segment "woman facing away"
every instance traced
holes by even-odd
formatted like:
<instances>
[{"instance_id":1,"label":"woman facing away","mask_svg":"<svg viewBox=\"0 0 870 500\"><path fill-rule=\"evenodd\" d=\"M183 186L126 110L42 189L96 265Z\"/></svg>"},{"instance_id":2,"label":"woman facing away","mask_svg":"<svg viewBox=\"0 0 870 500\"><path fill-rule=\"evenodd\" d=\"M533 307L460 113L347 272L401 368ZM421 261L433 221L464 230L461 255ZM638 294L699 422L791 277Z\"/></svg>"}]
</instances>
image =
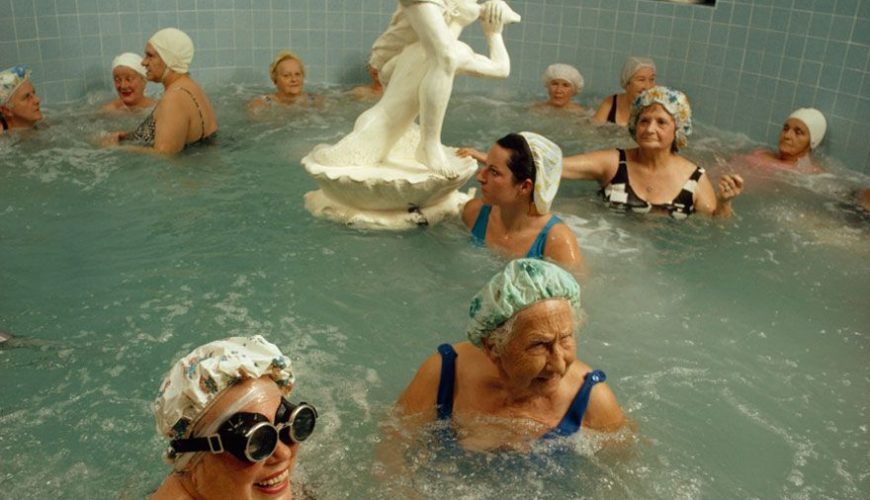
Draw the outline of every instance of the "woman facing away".
<instances>
[{"instance_id":1,"label":"woman facing away","mask_svg":"<svg viewBox=\"0 0 870 500\"><path fill-rule=\"evenodd\" d=\"M194 45L189 36L176 28L165 28L154 34L145 46L145 55L142 61L148 80L164 84L163 97L144 121L133 132L116 132L108 135L103 142L107 145L127 144L129 149L140 151L174 154L194 144L211 144L216 137L218 126L214 110L206 94L188 73L194 54Z\"/></svg>"},{"instance_id":2,"label":"woman facing away","mask_svg":"<svg viewBox=\"0 0 870 500\"><path fill-rule=\"evenodd\" d=\"M526 257L551 260L578 274L584 274L583 258L574 233L559 217L550 213L552 203L558 190L562 168L562 153L560 148L547 138L532 132L511 133L499 139L486 154L470 148L462 148L456 153L460 156L471 157L484 164L476 175L481 187L481 197L467 201L462 212L462 219L476 240L513 258Z\"/></svg>"},{"instance_id":3,"label":"woman facing away","mask_svg":"<svg viewBox=\"0 0 870 500\"><path fill-rule=\"evenodd\" d=\"M627 58L621 74L620 83L624 91L604 99L593 117L594 121L601 123L608 122L623 127L627 127L631 113L632 103L642 92L655 86L656 76L656 65L651 59L632 56Z\"/></svg>"},{"instance_id":4,"label":"woman facing away","mask_svg":"<svg viewBox=\"0 0 870 500\"><path fill-rule=\"evenodd\" d=\"M294 497L291 481L301 443L312 435L318 415L314 407L304 402L295 404L287 399L293 388L294 378L290 360L275 346L259 335L250 337L233 337L200 346L174 364L166 376L154 404L154 411L159 435L170 440L164 458L174 469L153 495L152 500L230 499L235 500L274 499L290 500Z\"/></svg>"},{"instance_id":5,"label":"woman facing away","mask_svg":"<svg viewBox=\"0 0 870 500\"><path fill-rule=\"evenodd\" d=\"M157 101L148 97L144 93L147 84L146 71L142 64L142 57L137 54L126 52L115 57L112 63L112 73L114 85L118 97L103 106L101 110L105 112L136 112L149 108L154 105Z\"/></svg>"},{"instance_id":6,"label":"woman facing away","mask_svg":"<svg viewBox=\"0 0 870 500\"><path fill-rule=\"evenodd\" d=\"M743 179L738 174L720 176L718 194L715 190L705 170L679 154L679 150L685 147L692 130L691 110L688 99L682 92L659 86L642 92L634 101L629 122L629 131L639 147L627 150L611 149L566 157L564 161L563 179L596 180L602 188L600 192L607 204L615 210L639 213L665 213L674 218L682 219L696 212L712 216L729 217L732 213L732 200L743 191Z\"/></svg>"}]
</instances>

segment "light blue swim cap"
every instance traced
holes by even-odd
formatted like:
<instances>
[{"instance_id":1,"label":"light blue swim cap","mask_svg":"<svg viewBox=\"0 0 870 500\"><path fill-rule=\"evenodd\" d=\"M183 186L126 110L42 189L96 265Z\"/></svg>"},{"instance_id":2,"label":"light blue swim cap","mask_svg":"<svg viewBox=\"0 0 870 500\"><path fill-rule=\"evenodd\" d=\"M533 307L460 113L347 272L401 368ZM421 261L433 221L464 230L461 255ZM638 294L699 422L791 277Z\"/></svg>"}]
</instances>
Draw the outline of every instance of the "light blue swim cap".
<instances>
[{"instance_id":1,"label":"light blue swim cap","mask_svg":"<svg viewBox=\"0 0 870 500\"><path fill-rule=\"evenodd\" d=\"M568 300L574 309L580 309L580 286L572 275L557 265L542 260L524 258L514 260L507 264L504 270L495 275L472 299L469 308L470 320L466 330L466 334L470 342L480 347L484 338L488 337L495 329L520 311L540 301L558 298Z\"/></svg>"}]
</instances>

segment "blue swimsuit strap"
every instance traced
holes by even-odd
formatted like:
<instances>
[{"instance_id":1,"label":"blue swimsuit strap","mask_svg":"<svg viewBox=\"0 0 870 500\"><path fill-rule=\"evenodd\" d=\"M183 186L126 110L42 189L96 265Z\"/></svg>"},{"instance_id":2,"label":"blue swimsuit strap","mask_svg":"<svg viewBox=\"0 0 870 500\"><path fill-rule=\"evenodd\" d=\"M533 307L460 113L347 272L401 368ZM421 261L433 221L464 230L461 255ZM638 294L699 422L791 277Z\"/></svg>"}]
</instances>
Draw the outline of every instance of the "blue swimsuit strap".
<instances>
[{"instance_id":1,"label":"blue swimsuit strap","mask_svg":"<svg viewBox=\"0 0 870 500\"><path fill-rule=\"evenodd\" d=\"M557 427L543 437L550 438L558 436L567 436L575 433L581 428L583 417L588 406L590 394L594 385L607 379L604 372L600 370L593 370L585 375L583 384L573 400L571 405Z\"/></svg>"},{"instance_id":2,"label":"blue swimsuit strap","mask_svg":"<svg viewBox=\"0 0 870 500\"><path fill-rule=\"evenodd\" d=\"M438 350L442 359L441 371L436 403L437 414L437 418L441 420L450 419L452 415L453 407L453 398L455 382L455 360L458 355L450 344L445 343L438 346Z\"/></svg>"},{"instance_id":3,"label":"blue swimsuit strap","mask_svg":"<svg viewBox=\"0 0 870 500\"><path fill-rule=\"evenodd\" d=\"M488 225L488 221L492 206L484 204L481 207L471 231L476 243L483 245L485 244L485 238Z\"/></svg>"},{"instance_id":4,"label":"blue swimsuit strap","mask_svg":"<svg viewBox=\"0 0 870 500\"><path fill-rule=\"evenodd\" d=\"M561 222L561 220L558 216L553 215L538 235L526 255L527 258L534 258L543 259L544 255L544 251L549 231L550 231L553 226Z\"/></svg>"}]
</instances>

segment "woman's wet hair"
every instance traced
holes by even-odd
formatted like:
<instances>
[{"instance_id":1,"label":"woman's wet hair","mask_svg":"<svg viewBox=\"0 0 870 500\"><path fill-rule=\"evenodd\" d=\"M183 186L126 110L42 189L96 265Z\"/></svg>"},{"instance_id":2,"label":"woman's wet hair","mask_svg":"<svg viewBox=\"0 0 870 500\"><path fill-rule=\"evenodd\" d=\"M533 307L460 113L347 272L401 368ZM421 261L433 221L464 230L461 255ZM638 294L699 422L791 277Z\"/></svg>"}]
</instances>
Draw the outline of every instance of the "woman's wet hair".
<instances>
[{"instance_id":1,"label":"woman's wet hair","mask_svg":"<svg viewBox=\"0 0 870 500\"><path fill-rule=\"evenodd\" d=\"M536 169L532 153L525 138L516 133L511 133L495 141L498 145L511 151L510 157L507 163L508 168L510 169L516 179L516 183L520 183L529 178L534 185L536 178Z\"/></svg>"}]
</instances>

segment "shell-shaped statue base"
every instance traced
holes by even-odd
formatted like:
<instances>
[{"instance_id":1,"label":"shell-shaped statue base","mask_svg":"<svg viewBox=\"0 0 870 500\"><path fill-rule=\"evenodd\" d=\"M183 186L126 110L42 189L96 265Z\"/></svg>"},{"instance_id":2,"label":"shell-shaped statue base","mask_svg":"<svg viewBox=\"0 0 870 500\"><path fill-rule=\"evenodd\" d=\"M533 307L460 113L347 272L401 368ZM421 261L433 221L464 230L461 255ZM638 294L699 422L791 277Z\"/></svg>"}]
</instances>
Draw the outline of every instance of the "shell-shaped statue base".
<instances>
[{"instance_id":1,"label":"shell-shaped statue base","mask_svg":"<svg viewBox=\"0 0 870 500\"><path fill-rule=\"evenodd\" d=\"M457 214L463 205L470 197L457 191L475 174L477 164L472 158L458 158L453 150L447 151L457 177L449 178L437 174L407 155L390 158L376 165L366 166L325 166L315 160L318 150L329 146L319 145L301 160L306 170L318 183L320 190L305 194L305 207L313 215L356 227L399 230L412 228L421 225L434 224L446 217Z\"/></svg>"}]
</instances>

